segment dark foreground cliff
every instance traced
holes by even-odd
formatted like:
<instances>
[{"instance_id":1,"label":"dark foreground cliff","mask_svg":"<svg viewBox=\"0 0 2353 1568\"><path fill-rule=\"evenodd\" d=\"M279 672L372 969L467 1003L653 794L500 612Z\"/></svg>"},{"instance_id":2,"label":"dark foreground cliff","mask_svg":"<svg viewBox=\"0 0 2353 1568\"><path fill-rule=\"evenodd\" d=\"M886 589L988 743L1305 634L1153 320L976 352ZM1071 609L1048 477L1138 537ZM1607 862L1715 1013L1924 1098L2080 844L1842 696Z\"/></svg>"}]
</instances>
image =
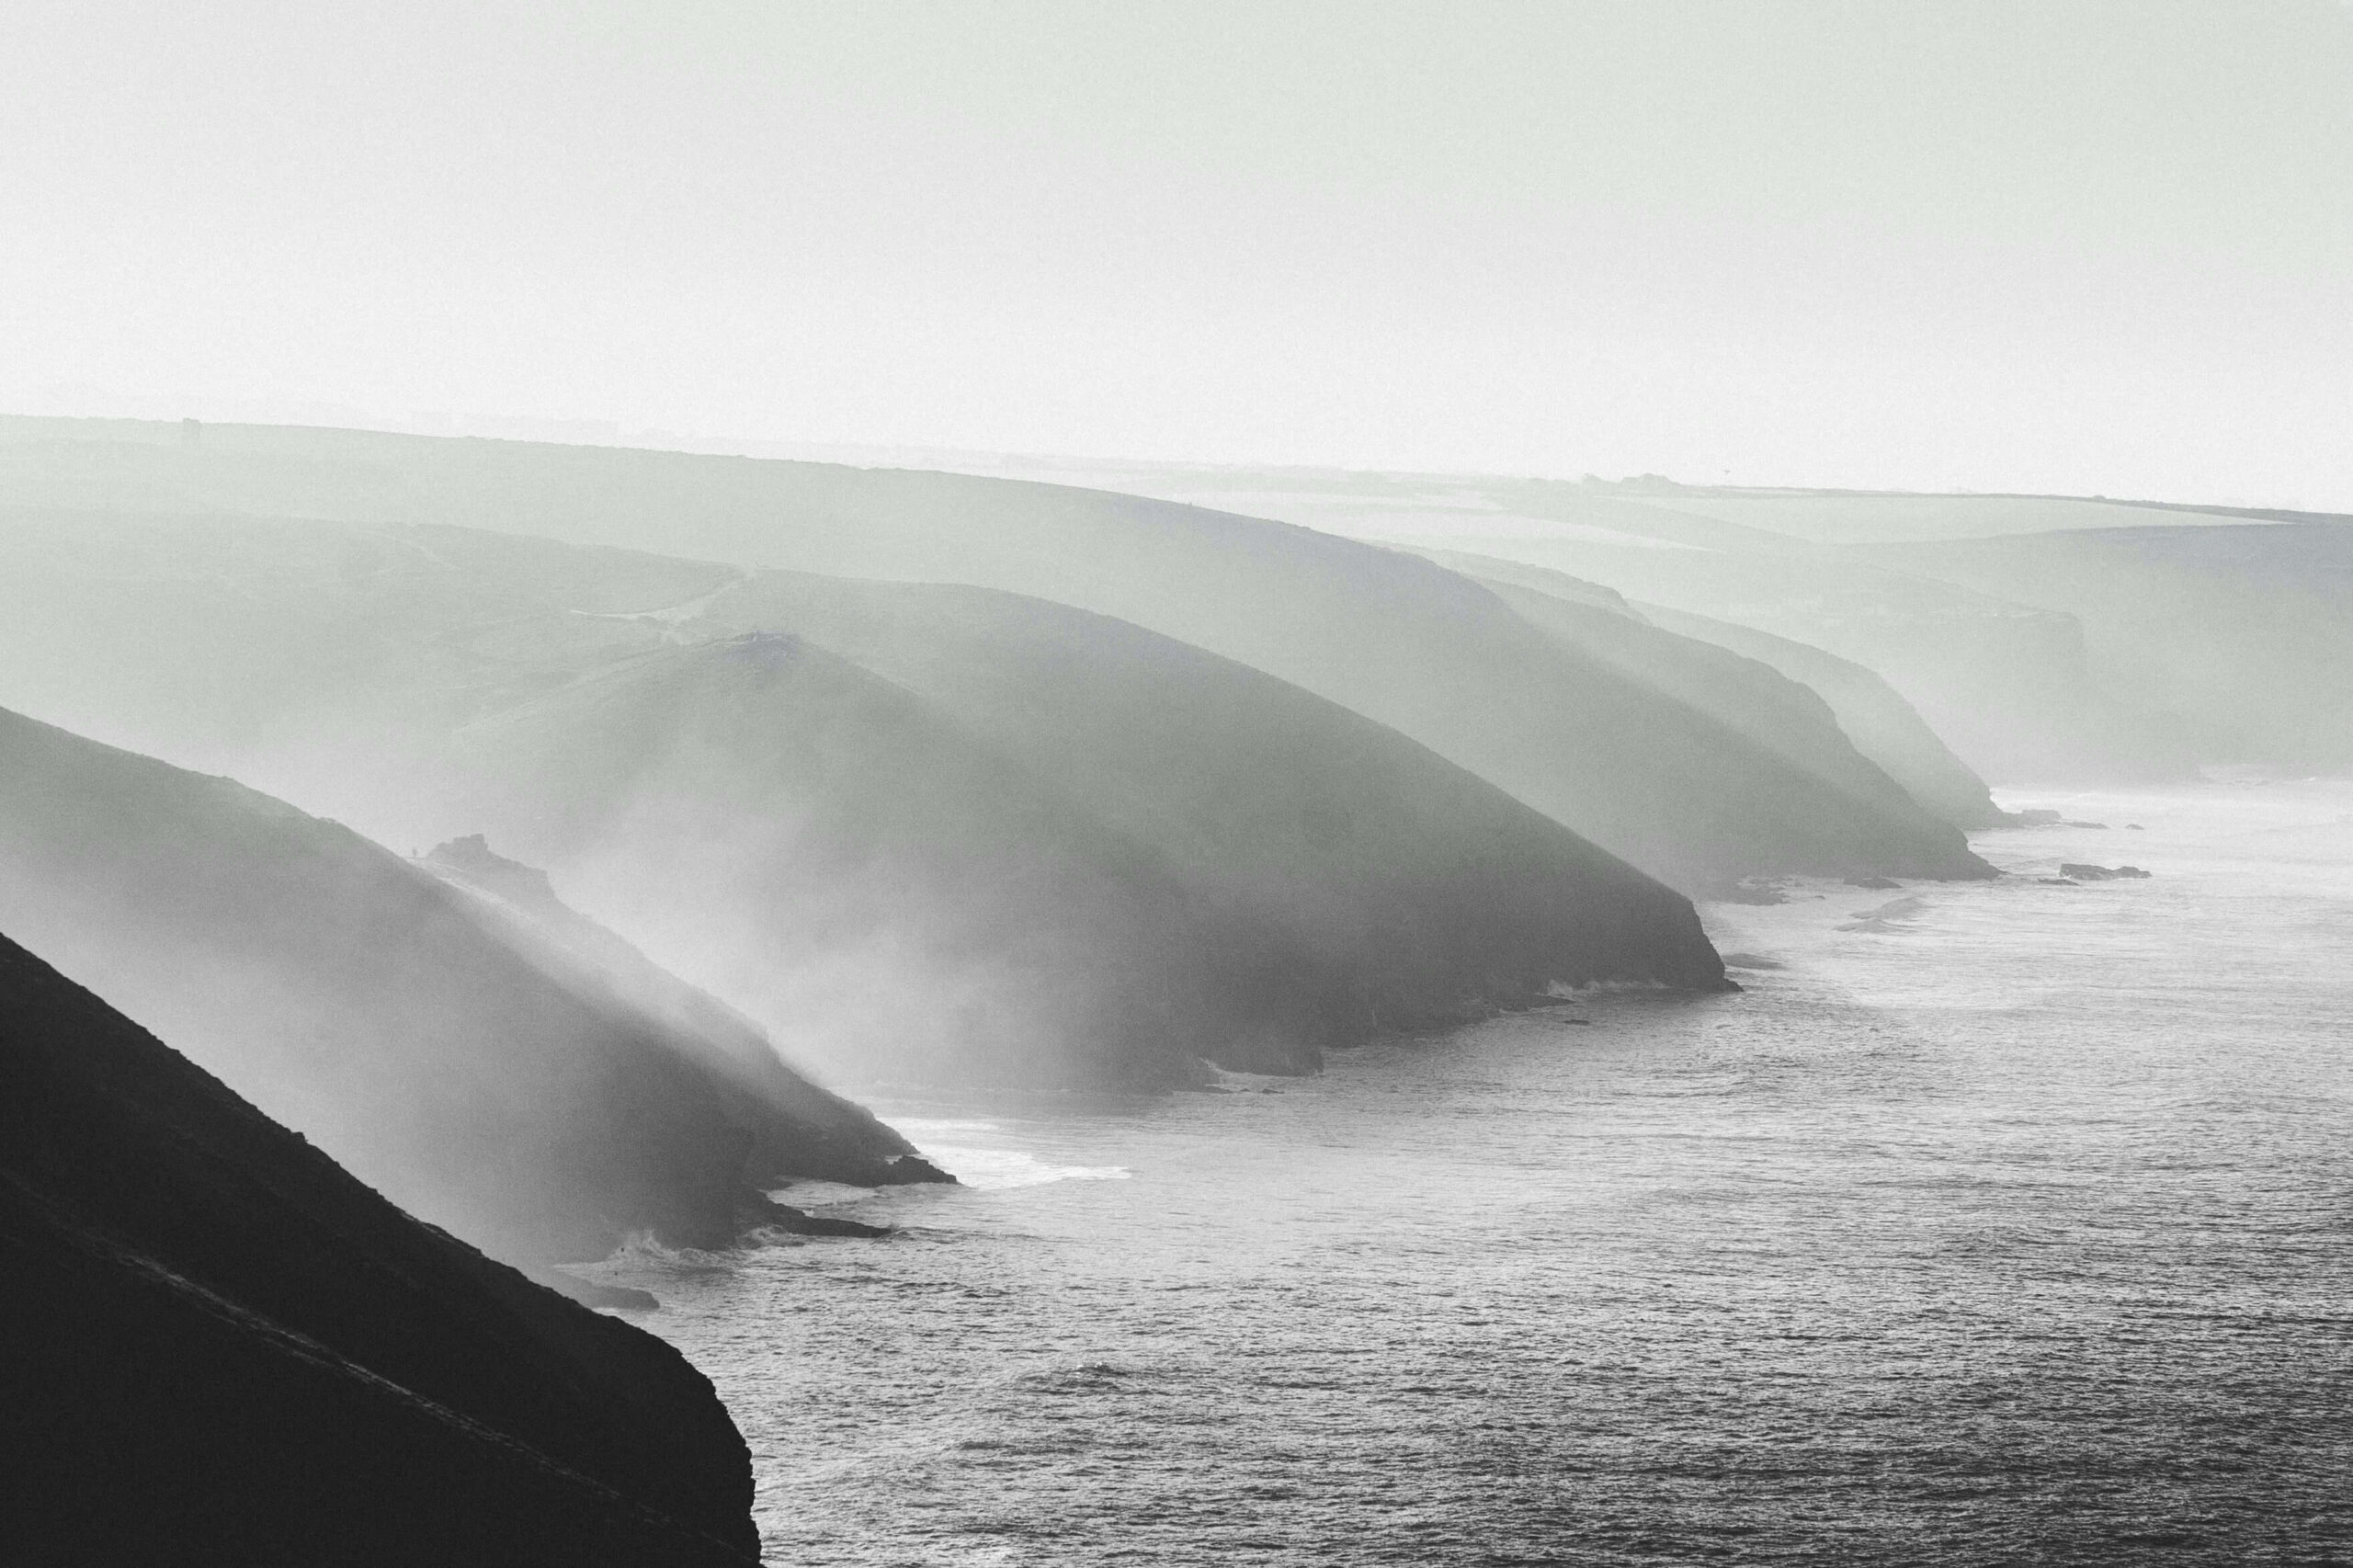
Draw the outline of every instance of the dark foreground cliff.
<instances>
[{"instance_id":1,"label":"dark foreground cliff","mask_svg":"<svg viewBox=\"0 0 2353 1568\"><path fill-rule=\"evenodd\" d=\"M748 1452L707 1381L660 1340L561 1298L407 1215L101 1000L0 937L0 1451L7 1455L0 1531L11 1562L76 1563L724 1565L756 1562Z\"/></svg>"}]
</instances>

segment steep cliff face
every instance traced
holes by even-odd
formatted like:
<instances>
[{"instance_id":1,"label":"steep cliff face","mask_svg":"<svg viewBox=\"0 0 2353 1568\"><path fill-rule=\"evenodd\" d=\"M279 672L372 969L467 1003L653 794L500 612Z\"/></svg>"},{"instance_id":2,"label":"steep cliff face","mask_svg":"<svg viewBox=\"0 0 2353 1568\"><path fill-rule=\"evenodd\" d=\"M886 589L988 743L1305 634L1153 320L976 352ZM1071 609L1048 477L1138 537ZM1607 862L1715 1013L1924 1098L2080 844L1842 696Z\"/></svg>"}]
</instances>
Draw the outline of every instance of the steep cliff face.
<instances>
[{"instance_id":1,"label":"steep cliff face","mask_svg":"<svg viewBox=\"0 0 2353 1568\"><path fill-rule=\"evenodd\" d=\"M775 1174L752 1151L803 1147L825 1156L800 1175L840 1174L844 1149L879 1168L911 1153L887 1128L832 1108L813 1125L788 1100L763 1098L713 1073L710 1058L749 1047L710 1044L631 1001L585 965L537 962L466 894L347 830L226 780L195 775L0 710L0 922L83 977L402 1205L507 1259L552 1261L600 1257L635 1230L694 1245L723 1245L767 1210L756 1183Z\"/></svg>"},{"instance_id":2,"label":"steep cliff face","mask_svg":"<svg viewBox=\"0 0 2353 1568\"><path fill-rule=\"evenodd\" d=\"M653 1336L567 1301L395 1208L314 1148L15 942L0 937L0 1430L7 1462L0 1539L24 1562L581 1564L711 1568L756 1562L748 1453L707 1381Z\"/></svg>"}]
</instances>

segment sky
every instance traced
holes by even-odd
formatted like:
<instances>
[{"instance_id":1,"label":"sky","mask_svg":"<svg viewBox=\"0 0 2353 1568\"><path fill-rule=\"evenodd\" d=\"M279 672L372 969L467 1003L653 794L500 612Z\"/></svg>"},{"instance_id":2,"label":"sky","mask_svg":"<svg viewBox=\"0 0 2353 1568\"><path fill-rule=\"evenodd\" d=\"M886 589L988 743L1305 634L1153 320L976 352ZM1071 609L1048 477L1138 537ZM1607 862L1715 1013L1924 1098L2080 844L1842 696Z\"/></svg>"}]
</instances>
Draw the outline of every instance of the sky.
<instances>
[{"instance_id":1,"label":"sky","mask_svg":"<svg viewBox=\"0 0 2353 1568\"><path fill-rule=\"evenodd\" d=\"M0 10L0 411L268 419L469 430L547 421L551 430L1421 471L2086 494L2353 509L2353 6L2339 0L2035 0L1389 4L1381 0L572 4L12 0Z\"/></svg>"}]
</instances>

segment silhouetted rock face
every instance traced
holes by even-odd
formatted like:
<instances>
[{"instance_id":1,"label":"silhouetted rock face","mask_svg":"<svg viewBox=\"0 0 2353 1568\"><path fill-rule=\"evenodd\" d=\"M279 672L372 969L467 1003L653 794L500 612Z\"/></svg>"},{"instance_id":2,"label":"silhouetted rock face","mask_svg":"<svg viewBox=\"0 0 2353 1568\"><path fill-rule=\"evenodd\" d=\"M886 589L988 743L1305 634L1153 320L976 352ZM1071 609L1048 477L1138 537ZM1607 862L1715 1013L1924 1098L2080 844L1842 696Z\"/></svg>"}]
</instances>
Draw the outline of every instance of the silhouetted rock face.
<instances>
[{"instance_id":1,"label":"silhouetted rock face","mask_svg":"<svg viewBox=\"0 0 2353 1568\"><path fill-rule=\"evenodd\" d=\"M404 1213L114 1009L6 937L0 937L0 1449L9 1456L0 1525L12 1562L68 1563L579 1563L627 1568L753 1563L749 1454L707 1381L660 1340L566 1301Z\"/></svg>"},{"instance_id":2,"label":"silhouetted rock face","mask_svg":"<svg viewBox=\"0 0 2353 1568\"><path fill-rule=\"evenodd\" d=\"M713 1064L751 1046L695 1040L689 1026L636 1006L582 961L531 951L481 902L350 832L229 781L188 773L0 710L0 923L51 956L406 1208L506 1259L548 1262L597 1258L640 1230L682 1245L725 1245L748 1223L775 1219L756 1187L775 1176L870 1173L912 1152L888 1129L785 1072L734 1082ZM790 1169L796 1148L813 1153L809 1167Z\"/></svg>"}]
</instances>

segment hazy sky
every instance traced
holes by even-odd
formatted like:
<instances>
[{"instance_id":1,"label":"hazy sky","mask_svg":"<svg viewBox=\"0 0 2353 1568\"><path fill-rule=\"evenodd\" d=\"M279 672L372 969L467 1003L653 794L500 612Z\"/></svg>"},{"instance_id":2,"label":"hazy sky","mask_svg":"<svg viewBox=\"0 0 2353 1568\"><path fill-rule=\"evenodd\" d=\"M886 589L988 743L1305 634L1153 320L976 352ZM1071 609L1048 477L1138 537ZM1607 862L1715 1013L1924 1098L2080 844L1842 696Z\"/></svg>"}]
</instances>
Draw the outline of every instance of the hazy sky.
<instances>
[{"instance_id":1,"label":"hazy sky","mask_svg":"<svg viewBox=\"0 0 2353 1568\"><path fill-rule=\"evenodd\" d=\"M530 415L787 440L1450 469L2255 499L2353 509L2353 7L2335 0L1724 4L851 3L503 4L11 0L0 7L0 410L297 416Z\"/></svg>"}]
</instances>

